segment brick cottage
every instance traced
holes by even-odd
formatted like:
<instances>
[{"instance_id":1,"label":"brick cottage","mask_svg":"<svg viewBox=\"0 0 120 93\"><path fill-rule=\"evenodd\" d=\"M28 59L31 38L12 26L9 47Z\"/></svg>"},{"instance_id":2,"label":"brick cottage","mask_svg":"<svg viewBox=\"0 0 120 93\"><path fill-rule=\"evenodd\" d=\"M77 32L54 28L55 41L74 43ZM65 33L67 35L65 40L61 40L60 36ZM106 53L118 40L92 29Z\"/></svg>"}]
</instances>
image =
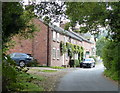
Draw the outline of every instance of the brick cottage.
<instances>
[{"instance_id":1,"label":"brick cottage","mask_svg":"<svg viewBox=\"0 0 120 93\"><path fill-rule=\"evenodd\" d=\"M61 41L65 43L67 42L71 43L75 45L82 46L84 49L84 57L86 57L94 54L93 53L93 52L95 44L86 39L78 34L72 31L67 31L60 27L54 26L56 25L49 24L49 26L46 25L43 21L36 18L36 19L33 20L36 26L37 25L40 29L41 30L34 33L34 38L30 39L25 39L25 40L20 37L16 36L13 37L13 39L16 43L14 47L9 50L9 53L18 52L26 53L30 54L35 58L36 58L40 65L49 66L58 66L69 65L70 58L69 57L67 52L62 55L61 56L60 47L60 43ZM77 59L78 59L78 55L76 54L74 54L74 58Z\"/></svg>"}]
</instances>

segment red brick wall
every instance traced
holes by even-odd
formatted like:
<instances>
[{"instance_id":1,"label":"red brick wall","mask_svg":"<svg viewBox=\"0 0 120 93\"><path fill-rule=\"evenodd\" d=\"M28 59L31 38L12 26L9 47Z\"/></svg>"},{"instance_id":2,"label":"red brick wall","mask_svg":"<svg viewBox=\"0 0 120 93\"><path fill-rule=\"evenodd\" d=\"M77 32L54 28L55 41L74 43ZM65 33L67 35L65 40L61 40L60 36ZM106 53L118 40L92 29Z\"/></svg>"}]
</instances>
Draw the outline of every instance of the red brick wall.
<instances>
[{"instance_id":1,"label":"red brick wall","mask_svg":"<svg viewBox=\"0 0 120 93\"><path fill-rule=\"evenodd\" d=\"M22 52L32 54L32 40L30 39L22 39L21 37L15 36L13 37L13 41L15 41L15 46L11 48L8 52L8 54L15 52Z\"/></svg>"},{"instance_id":2,"label":"red brick wall","mask_svg":"<svg viewBox=\"0 0 120 93\"><path fill-rule=\"evenodd\" d=\"M68 65L69 64L69 60L70 60L68 56L66 59L66 54L63 54L62 57L61 55L59 59L55 58L54 60L52 56L51 59L51 66L57 66ZM54 54L52 52L53 48L60 49L60 42L54 41L52 39L51 37L51 56ZM78 46L82 46L82 42L74 39L70 38L71 40L67 40L71 42L69 43L80 45ZM59 40L64 42L64 37L69 37L61 34L60 33L60 37ZM51 32L53 33L52 30ZM70 41L72 40L72 42Z\"/></svg>"},{"instance_id":3,"label":"red brick wall","mask_svg":"<svg viewBox=\"0 0 120 93\"><path fill-rule=\"evenodd\" d=\"M34 57L39 60L40 64L42 65L46 65L47 63L47 37L48 27L40 21L37 19L35 19L34 22L36 24L40 24L40 31L35 33L37 34L36 35L34 39Z\"/></svg>"},{"instance_id":4,"label":"red brick wall","mask_svg":"<svg viewBox=\"0 0 120 93\"><path fill-rule=\"evenodd\" d=\"M18 52L29 53L33 55L35 59L36 58L38 60L39 64L44 65L48 64L47 63L47 35L48 29L47 31L47 26L37 19L32 20L34 21L34 22L37 26L38 27L40 28L40 31L35 32L35 37L31 39L23 40L24 39L20 40L19 39L18 37L15 37L12 39L16 41L16 44L14 48L10 49L9 53ZM20 42L22 43L19 43Z\"/></svg>"},{"instance_id":5,"label":"red brick wall","mask_svg":"<svg viewBox=\"0 0 120 93\"><path fill-rule=\"evenodd\" d=\"M64 56L63 55L59 57L61 58L57 59L56 57L54 60L52 56L51 58L51 66L62 66L64 64L63 61L64 59L63 58ZM54 41L51 39L51 56L54 54L52 52L53 48L60 49L60 42ZM60 34L60 38L59 39L60 41L64 41L63 35ZM52 32L52 34L53 34L53 33Z\"/></svg>"}]
</instances>

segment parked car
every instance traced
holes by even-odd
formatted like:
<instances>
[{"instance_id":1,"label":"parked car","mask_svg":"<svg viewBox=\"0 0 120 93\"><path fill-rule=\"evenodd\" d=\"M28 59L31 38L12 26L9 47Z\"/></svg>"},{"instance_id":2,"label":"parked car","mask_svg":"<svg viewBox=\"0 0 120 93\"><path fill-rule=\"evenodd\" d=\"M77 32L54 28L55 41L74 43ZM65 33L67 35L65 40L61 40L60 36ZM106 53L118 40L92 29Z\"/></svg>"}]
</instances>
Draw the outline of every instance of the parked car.
<instances>
[{"instance_id":1,"label":"parked car","mask_svg":"<svg viewBox=\"0 0 120 93\"><path fill-rule=\"evenodd\" d=\"M19 65L21 67L23 67L28 64L32 62L33 62L34 58L29 54L23 53L11 53L10 56L10 58L14 60L18 66Z\"/></svg>"},{"instance_id":2,"label":"parked car","mask_svg":"<svg viewBox=\"0 0 120 93\"><path fill-rule=\"evenodd\" d=\"M89 68L95 67L95 60L92 58L85 58L83 62L81 64L82 67L91 67Z\"/></svg>"}]
</instances>

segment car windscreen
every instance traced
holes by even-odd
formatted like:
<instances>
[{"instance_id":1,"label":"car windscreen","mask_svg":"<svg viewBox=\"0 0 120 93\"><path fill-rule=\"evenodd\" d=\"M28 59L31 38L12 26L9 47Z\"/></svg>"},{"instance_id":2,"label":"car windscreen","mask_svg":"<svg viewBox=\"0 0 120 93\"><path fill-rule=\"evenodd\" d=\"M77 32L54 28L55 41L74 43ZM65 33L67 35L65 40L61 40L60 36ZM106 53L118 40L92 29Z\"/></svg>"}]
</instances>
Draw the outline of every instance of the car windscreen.
<instances>
[{"instance_id":1,"label":"car windscreen","mask_svg":"<svg viewBox=\"0 0 120 93\"><path fill-rule=\"evenodd\" d=\"M15 54L14 57L20 57L18 58L24 57L24 58L28 56L29 55L21 54Z\"/></svg>"},{"instance_id":2,"label":"car windscreen","mask_svg":"<svg viewBox=\"0 0 120 93\"><path fill-rule=\"evenodd\" d=\"M85 61L93 61L90 59L85 59Z\"/></svg>"}]
</instances>

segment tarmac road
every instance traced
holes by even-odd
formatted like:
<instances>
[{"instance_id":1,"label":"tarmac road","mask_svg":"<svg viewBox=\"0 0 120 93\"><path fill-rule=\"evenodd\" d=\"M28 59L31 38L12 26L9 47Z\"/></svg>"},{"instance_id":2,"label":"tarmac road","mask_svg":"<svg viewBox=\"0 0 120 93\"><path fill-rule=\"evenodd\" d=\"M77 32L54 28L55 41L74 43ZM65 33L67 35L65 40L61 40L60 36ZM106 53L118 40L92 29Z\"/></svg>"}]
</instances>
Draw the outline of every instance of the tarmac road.
<instances>
[{"instance_id":1,"label":"tarmac road","mask_svg":"<svg viewBox=\"0 0 120 93\"><path fill-rule=\"evenodd\" d=\"M62 78L60 79L60 83L58 85L56 89L56 91L118 91L118 87L117 83L113 82L115 81L110 80L107 78L103 76L104 67L103 64L99 64L94 68L78 68L78 69L67 74Z\"/></svg>"}]
</instances>

